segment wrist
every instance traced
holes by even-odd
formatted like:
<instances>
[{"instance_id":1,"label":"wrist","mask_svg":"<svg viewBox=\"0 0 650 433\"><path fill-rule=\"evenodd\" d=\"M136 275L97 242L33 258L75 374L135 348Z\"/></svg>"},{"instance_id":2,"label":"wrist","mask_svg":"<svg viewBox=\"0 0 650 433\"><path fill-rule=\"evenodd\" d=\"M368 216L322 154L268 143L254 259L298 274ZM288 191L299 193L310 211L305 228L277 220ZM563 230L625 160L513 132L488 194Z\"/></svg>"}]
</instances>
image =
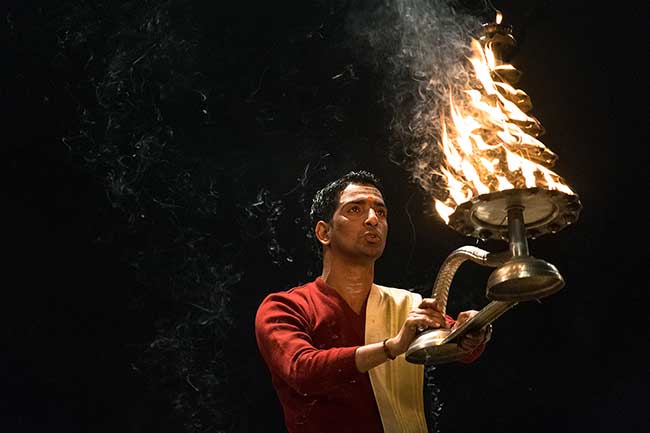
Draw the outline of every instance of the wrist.
<instances>
[{"instance_id":1,"label":"wrist","mask_svg":"<svg viewBox=\"0 0 650 433\"><path fill-rule=\"evenodd\" d=\"M383 341L382 345L384 352L386 356L389 360L394 360L397 356L398 355L395 350L395 349L391 343L392 343L392 339L388 338L387 338Z\"/></svg>"}]
</instances>

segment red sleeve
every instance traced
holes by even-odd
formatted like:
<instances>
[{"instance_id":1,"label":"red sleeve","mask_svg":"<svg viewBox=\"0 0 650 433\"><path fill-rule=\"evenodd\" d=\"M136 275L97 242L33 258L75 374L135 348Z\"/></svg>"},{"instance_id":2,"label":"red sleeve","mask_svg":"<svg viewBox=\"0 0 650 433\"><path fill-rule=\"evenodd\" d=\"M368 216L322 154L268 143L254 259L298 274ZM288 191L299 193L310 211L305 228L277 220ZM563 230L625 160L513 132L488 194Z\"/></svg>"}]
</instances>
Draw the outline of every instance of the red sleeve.
<instances>
[{"instance_id":1,"label":"red sleeve","mask_svg":"<svg viewBox=\"0 0 650 433\"><path fill-rule=\"evenodd\" d=\"M473 363L475 361L480 357L483 352L485 348L485 344L483 343L478 346L464 358L458 361L465 364ZM450 316L446 314L446 320L447 324L450 328L454 325L456 321Z\"/></svg>"},{"instance_id":2,"label":"red sleeve","mask_svg":"<svg viewBox=\"0 0 650 433\"><path fill-rule=\"evenodd\" d=\"M257 312L255 325L257 342L262 356L272 373L280 378L301 394L317 394L326 393L335 387L348 382L359 374L355 364L355 351L360 346L336 348L321 350L315 348L308 332L310 326L300 306L284 296L277 294L268 296L262 303Z\"/></svg>"}]
</instances>

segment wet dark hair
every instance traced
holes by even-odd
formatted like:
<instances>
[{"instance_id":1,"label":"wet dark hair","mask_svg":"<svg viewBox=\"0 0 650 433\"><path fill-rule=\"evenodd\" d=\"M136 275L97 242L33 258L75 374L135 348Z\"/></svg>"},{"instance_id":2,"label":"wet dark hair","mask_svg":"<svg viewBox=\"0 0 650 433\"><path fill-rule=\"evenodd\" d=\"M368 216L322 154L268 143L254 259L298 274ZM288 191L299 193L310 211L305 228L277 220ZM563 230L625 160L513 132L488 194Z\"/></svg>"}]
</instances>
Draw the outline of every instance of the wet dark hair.
<instances>
[{"instance_id":1,"label":"wet dark hair","mask_svg":"<svg viewBox=\"0 0 650 433\"><path fill-rule=\"evenodd\" d=\"M361 170L362 171L352 171L337 179L329 183L321 189L317 191L313 199L310 214L311 226L312 230L316 223L321 220L330 222L338 206L341 192L350 184L358 184L362 185L373 186L381 192L382 188L380 179L370 172Z\"/></svg>"}]
</instances>

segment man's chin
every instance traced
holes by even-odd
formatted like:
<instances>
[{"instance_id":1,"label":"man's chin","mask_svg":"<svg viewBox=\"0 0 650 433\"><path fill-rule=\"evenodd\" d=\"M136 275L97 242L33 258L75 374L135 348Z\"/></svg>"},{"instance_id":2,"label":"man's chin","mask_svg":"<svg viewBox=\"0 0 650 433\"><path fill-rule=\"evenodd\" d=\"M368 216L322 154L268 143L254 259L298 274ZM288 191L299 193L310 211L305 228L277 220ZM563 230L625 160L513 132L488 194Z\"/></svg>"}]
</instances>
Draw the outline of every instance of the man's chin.
<instances>
[{"instance_id":1,"label":"man's chin","mask_svg":"<svg viewBox=\"0 0 650 433\"><path fill-rule=\"evenodd\" d=\"M369 245L365 247L363 252L366 256L375 260L381 257L384 251L384 245L380 244L369 244Z\"/></svg>"}]
</instances>

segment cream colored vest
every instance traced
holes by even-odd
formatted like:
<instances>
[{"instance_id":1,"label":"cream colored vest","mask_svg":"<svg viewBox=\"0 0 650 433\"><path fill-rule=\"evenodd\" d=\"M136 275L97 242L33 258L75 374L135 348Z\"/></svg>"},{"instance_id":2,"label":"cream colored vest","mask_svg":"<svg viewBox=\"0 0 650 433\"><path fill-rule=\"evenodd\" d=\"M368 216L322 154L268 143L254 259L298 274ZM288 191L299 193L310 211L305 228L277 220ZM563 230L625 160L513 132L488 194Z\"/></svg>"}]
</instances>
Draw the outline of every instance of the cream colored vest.
<instances>
[{"instance_id":1,"label":"cream colored vest","mask_svg":"<svg viewBox=\"0 0 650 433\"><path fill-rule=\"evenodd\" d=\"M427 433L423 396L424 366L407 362L403 354L392 361L388 361L374 368L369 371L370 379L381 417L385 433ZM373 284L367 301L365 340L366 344L381 342L385 339L397 335L409 312L414 308L418 306L422 298L419 294L400 289L381 286Z\"/></svg>"}]
</instances>

